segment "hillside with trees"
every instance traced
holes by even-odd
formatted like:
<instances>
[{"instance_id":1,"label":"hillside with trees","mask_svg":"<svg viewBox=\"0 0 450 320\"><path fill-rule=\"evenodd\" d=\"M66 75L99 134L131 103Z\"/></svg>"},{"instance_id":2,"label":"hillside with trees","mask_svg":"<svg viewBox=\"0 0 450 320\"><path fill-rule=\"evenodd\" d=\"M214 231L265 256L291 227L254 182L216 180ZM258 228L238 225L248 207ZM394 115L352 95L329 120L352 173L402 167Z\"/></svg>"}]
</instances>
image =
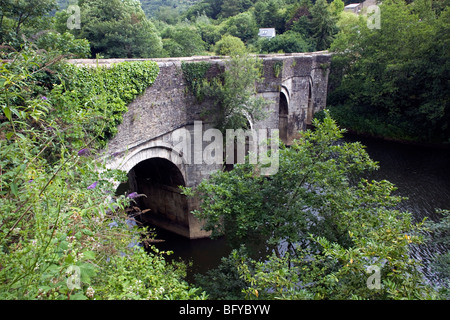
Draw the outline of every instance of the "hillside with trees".
<instances>
[{"instance_id":1,"label":"hillside with trees","mask_svg":"<svg viewBox=\"0 0 450 320\"><path fill-rule=\"evenodd\" d=\"M110 1L107 5L102 0L87 0L79 1L81 22L81 29L69 31L65 24L70 14L64 11L71 2L61 0L53 22L53 29L62 34L67 30L78 39L87 39L91 44L91 57L98 55L105 57L166 57L187 56L201 54L220 54L217 44L222 38L231 36L240 40L244 43L248 51L253 53L290 52L303 52L327 49L337 31L336 24L344 3L340 0L336 0L329 4L324 0L315 1L307 0L244 0L163 1L143 0ZM278 36L271 41L258 37L259 28L275 28ZM103 12L101 19L97 18ZM109 43L116 43L112 47Z\"/></svg>"},{"instance_id":2,"label":"hillside with trees","mask_svg":"<svg viewBox=\"0 0 450 320\"><path fill-rule=\"evenodd\" d=\"M47 0L24 3L11 4L10 11L5 10L1 21L2 35L2 42L12 43L17 48L23 40L22 35L30 38L53 37L55 42L61 37L82 41L87 40L90 44L90 57L102 56L106 58L159 57L187 56L201 54L219 54L217 44L222 38L231 36L238 39L244 43L248 51L253 53L290 52L304 52L328 49L338 30L337 25L344 3L340 0L335 0L329 4L324 0L272 0L246 1L236 0L229 1L217 0L191 1L182 2L162 1L114 0L110 1L96 0L84 0L76 2L80 6L80 27L68 29L67 22L75 12L67 12L67 6L75 2ZM259 28L276 28L277 37L271 40L258 37Z\"/></svg>"}]
</instances>

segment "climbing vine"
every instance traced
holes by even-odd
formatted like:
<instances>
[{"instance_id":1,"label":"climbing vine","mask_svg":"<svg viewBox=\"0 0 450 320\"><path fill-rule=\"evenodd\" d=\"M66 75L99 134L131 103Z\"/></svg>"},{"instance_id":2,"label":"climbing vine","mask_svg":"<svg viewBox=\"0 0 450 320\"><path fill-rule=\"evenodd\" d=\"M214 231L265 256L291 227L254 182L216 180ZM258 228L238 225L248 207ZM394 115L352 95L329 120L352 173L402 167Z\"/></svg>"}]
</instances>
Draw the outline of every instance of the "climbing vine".
<instances>
[{"instance_id":1,"label":"climbing vine","mask_svg":"<svg viewBox=\"0 0 450 320\"><path fill-rule=\"evenodd\" d=\"M283 68L283 61L278 61L274 63L273 68L274 73L275 77L277 77L278 78Z\"/></svg>"},{"instance_id":2,"label":"climbing vine","mask_svg":"<svg viewBox=\"0 0 450 320\"><path fill-rule=\"evenodd\" d=\"M321 63L319 66L322 71L322 76L324 76L325 78L328 69L330 68L330 63Z\"/></svg>"},{"instance_id":3,"label":"climbing vine","mask_svg":"<svg viewBox=\"0 0 450 320\"><path fill-rule=\"evenodd\" d=\"M204 98L201 90L202 84L207 72L211 68L211 64L207 62L192 62L188 63L186 62L182 62L181 66L184 78L187 84L188 90L200 101Z\"/></svg>"},{"instance_id":4,"label":"climbing vine","mask_svg":"<svg viewBox=\"0 0 450 320\"><path fill-rule=\"evenodd\" d=\"M90 113L92 121L85 123L85 130L94 136L99 136L98 141L101 147L105 145L107 140L114 136L117 132L117 126L123 121L123 115L128 109L127 107L135 98L143 93L147 87L151 86L155 80L159 72L159 68L156 62L150 61L141 61L137 62L125 62L112 65L108 68L102 67L97 68L76 66L69 64L64 65L64 72L67 78L64 84L59 88L55 88L55 97L61 100L65 100L65 104L71 104L76 111Z\"/></svg>"},{"instance_id":5,"label":"climbing vine","mask_svg":"<svg viewBox=\"0 0 450 320\"><path fill-rule=\"evenodd\" d=\"M262 96L257 96L256 84L262 81L263 69L262 60L247 53L232 56L225 62L225 71L209 81L203 81L200 88L203 95L209 99L211 99L212 105L208 107L205 113L219 130L246 128L249 121L256 121L261 120L266 117L265 108L269 102Z\"/></svg>"}]
</instances>

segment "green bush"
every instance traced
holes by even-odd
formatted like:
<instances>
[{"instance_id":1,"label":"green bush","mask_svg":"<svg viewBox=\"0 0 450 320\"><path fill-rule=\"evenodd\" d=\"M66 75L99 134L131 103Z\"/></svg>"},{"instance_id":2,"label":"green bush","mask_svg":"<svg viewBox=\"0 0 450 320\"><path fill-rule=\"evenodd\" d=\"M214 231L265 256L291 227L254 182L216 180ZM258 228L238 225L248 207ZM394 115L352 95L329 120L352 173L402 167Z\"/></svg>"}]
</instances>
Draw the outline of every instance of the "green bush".
<instances>
[{"instance_id":1,"label":"green bush","mask_svg":"<svg viewBox=\"0 0 450 320\"><path fill-rule=\"evenodd\" d=\"M62 34L55 32L48 32L40 36L36 41L36 45L40 48L44 49L47 51L57 52L60 54L69 56L71 58L89 58L91 53L90 52L90 45L88 40L84 39L76 39L73 35L68 32Z\"/></svg>"},{"instance_id":2,"label":"green bush","mask_svg":"<svg viewBox=\"0 0 450 320\"><path fill-rule=\"evenodd\" d=\"M303 39L302 35L298 33L292 31L288 31L271 39L263 39L259 40L259 45L262 53L276 53L281 52L285 53L306 52L311 51L312 45Z\"/></svg>"},{"instance_id":3,"label":"green bush","mask_svg":"<svg viewBox=\"0 0 450 320\"><path fill-rule=\"evenodd\" d=\"M232 56L242 54L246 52L246 48L244 42L243 44L242 40L236 37L229 35L224 35L215 45L214 50L217 55Z\"/></svg>"},{"instance_id":4,"label":"green bush","mask_svg":"<svg viewBox=\"0 0 450 320\"><path fill-rule=\"evenodd\" d=\"M160 70L155 62L145 61L141 62L126 62L113 65L109 67L100 67L94 68L87 66L78 66L67 64L63 66L62 73L66 76L67 82L56 87L51 93L58 102L57 105L64 109L57 109L61 116L75 117L81 112L89 117L83 126L88 135L96 136L100 146L104 146L107 140L113 137L117 131L117 127L122 121L123 115L127 110L127 105L146 90L154 81ZM71 106L70 110L66 109Z\"/></svg>"}]
</instances>

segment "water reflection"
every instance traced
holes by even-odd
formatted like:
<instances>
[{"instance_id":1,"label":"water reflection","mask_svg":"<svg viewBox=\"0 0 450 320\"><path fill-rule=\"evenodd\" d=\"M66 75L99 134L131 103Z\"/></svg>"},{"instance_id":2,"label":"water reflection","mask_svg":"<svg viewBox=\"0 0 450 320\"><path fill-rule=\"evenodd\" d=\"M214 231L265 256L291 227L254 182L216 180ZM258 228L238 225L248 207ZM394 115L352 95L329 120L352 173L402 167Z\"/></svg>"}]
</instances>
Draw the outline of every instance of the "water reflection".
<instances>
[{"instance_id":1,"label":"water reflection","mask_svg":"<svg viewBox=\"0 0 450 320\"><path fill-rule=\"evenodd\" d=\"M440 217L436 214L436 209L450 209L450 150L441 149L426 147L421 147L374 139L360 137L352 135L347 135L346 140L350 142L359 141L368 148L367 150L372 159L379 162L380 169L372 174L370 178L377 180L385 179L393 183L398 189L395 194L409 198L402 203L402 209L410 211L417 220L421 221L425 216L436 220Z\"/></svg>"},{"instance_id":2,"label":"water reflection","mask_svg":"<svg viewBox=\"0 0 450 320\"><path fill-rule=\"evenodd\" d=\"M437 148L416 146L351 135L347 135L345 140L350 142L359 141L366 146L368 152L372 159L379 162L380 169L372 174L369 178L377 180L387 179L398 188L394 194L409 198L400 204L400 209L409 211L418 223L426 218L436 221L440 219L437 209L450 209L450 150ZM430 262L434 260L436 253L442 253L449 249L442 246L433 247L429 246L412 247L412 257L422 261L424 265L423 272L428 280L439 285L439 278L431 271Z\"/></svg>"},{"instance_id":3,"label":"water reflection","mask_svg":"<svg viewBox=\"0 0 450 320\"><path fill-rule=\"evenodd\" d=\"M188 265L187 274L187 281L192 283L194 280L194 275L198 273L201 274L205 274L208 270L216 268L219 266L222 257L228 256L231 251L231 249L228 245L225 238L213 239L206 238L202 239L188 239L184 237L159 228L153 227L157 235L157 239L161 239L165 241L154 245L160 250L167 251L173 251L172 255L168 256L168 261L179 261L180 259Z\"/></svg>"}]
</instances>

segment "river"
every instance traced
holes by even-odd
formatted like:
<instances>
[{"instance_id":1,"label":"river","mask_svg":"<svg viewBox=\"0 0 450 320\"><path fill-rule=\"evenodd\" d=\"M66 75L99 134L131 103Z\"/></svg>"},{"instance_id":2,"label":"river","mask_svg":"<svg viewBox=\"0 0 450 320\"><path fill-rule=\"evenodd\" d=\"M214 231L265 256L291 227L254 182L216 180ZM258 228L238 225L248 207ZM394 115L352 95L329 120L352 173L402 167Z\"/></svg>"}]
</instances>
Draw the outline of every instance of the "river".
<instances>
[{"instance_id":1,"label":"river","mask_svg":"<svg viewBox=\"0 0 450 320\"><path fill-rule=\"evenodd\" d=\"M395 184L398 189L394 194L409 198L401 204L401 209L411 212L417 221L421 221L425 217L435 220L439 219L436 209L450 209L450 150L428 147L416 146L370 138L362 137L348 134L344 139L348 142L359 141L367 147L367 151L372 159L379 162L380 169L372 174L369 178L377 180L385 179ZM157 245L159 249L173 251L172 259L182 259L193 264L188 268L188 281L192 282L194 274L199 273L203 274L209 270L218 266L222 257L227 256L231 250L227 245L225 239L205 239L191 240L161 230L157 230L159 240L164 238L165 242ZM438 282L437 278L430 272L427 262L433 259L434 252L424 247L414 251L412 255L416 258L422 259L425 263L424 273L429 281Z\"/></svg>"}]
</instances>

